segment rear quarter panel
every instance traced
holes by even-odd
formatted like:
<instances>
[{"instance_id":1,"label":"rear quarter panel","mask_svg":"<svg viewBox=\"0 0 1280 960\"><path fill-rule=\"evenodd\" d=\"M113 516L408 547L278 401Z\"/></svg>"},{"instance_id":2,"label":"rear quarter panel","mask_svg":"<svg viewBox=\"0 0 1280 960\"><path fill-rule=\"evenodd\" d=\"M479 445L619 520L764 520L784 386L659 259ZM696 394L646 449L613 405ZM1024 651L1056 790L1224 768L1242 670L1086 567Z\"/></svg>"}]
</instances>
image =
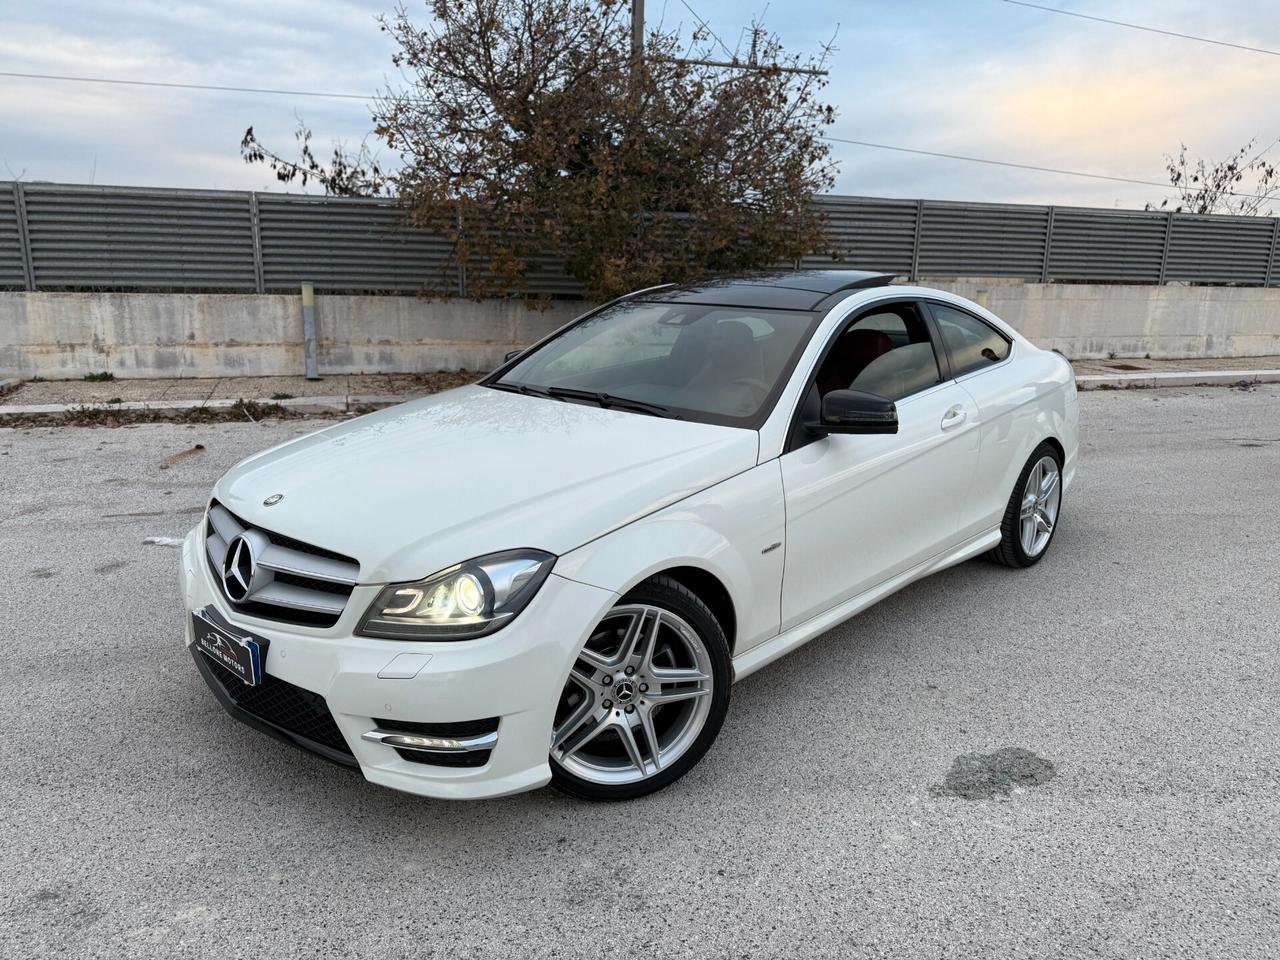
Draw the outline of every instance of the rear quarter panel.
<instances>
[{"instance_id":1,"label":"rear quarter panel","mask_svg":"<svg viewBox=\"0 0 1280 960\"><path fill-rule=\"evenodd\" d=\"M1032 451L1047 438L1054 438L1063 446L1066 457L1064 482L1074 468L1077 443L1078 404L1072 367L1061 355L1039 349L1019 337L1008 361L999 366L965 375L956 381L971 395L981 417L979 462L970 499L961 522L961 539L980 534L999 525L1017 479Z\"/></svg>"}]
</instances>

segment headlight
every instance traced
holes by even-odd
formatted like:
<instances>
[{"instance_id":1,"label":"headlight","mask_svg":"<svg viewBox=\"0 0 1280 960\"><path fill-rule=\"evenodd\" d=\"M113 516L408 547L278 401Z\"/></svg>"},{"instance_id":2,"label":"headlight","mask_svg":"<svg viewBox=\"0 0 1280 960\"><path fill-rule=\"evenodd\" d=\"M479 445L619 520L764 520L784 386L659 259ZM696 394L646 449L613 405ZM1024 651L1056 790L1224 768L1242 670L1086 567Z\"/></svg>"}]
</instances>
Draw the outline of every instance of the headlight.
<instances>
[{"instance_id":1,"label":"headlight","mask_svg":"<svg viewBox=\"0 0 1280 960\"><path fill-rule=\"evenodd\" d=\"M419 640L461 640L482 636L499 630L518 614L538 590L554 563L556 557L542 551L523 549L494 554L447 568L419 582L389 585L384 588L363 618L356 631L360 635L392 639Z\"/></svg>"}]
</instances>

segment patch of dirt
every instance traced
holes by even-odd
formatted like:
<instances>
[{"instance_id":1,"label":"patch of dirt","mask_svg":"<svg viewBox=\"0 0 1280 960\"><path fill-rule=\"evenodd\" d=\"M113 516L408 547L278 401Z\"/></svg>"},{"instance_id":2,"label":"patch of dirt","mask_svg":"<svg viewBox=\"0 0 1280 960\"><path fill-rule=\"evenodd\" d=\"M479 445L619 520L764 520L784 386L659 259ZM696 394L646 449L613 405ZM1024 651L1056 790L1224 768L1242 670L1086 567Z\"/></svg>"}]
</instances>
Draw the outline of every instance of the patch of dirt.
<instances>
[{"instance_id":1,"label":"patch of dirt","mask_svg":"<svg viewBox=\"0 0 1280 960\"><path fill-rule=\"evenodd\" d=\"M19 386L0 403L0 427L63 426L119 426L168 421L184 423L237 422L266 419L332 419L341 413L310 414L291 409L278 403L243 399L230 407L196 407L180 411L116 409L99 405L121 402L120 398L87 390L84 381L30 381ZM412 374L369 374L334 377L336 395L365 396L391 396L408 400L471 384L485 376L484 372L461 370ZM256 390L266 382L274 384L260 394L276 401L311 395L315 390L299 388L297 378L231 378L229 389ZM35 403L81 403L62 414L22 414L5 412L5 405ZM117 381L131 384L151 383L154 390L134 390L129 399L161 397L171 381ZM359 403L354 409L355 414L369 413L378 407ZM31 395L18 397L30 383ZM275 388L294 383L287 392ZM205 391L212 396L213 387Z\"/></svg>"},{"instance_id":2,"label":"patch of dirt","mask_svg":"<svg viewBox=\"0 0 1280 960\"><path fill-rule=\"evenodd\" d=\"M256 401L240 400L228 407L196 407L177 411L105 408L85 406L71 408L68 412L57 414L5 414L0 406L0 427L59 426L98 426L112 427L159 422L197 423L258 421L265 419L302 419L305 415L291 410L277 403L260 403Z\"/></svg>"},{"instance_id":3,"label":"patch of dirt","mask_svg":"<svg viewBox=\"0 0 1280 960\"><path fill-rule=\"evenodd\" d=\"M174 454L167 458L159 464L159 469L165 470L182 461L198 455L206 449L204 444L198 443L192 447Z\"/></svg>"}]
</instances>

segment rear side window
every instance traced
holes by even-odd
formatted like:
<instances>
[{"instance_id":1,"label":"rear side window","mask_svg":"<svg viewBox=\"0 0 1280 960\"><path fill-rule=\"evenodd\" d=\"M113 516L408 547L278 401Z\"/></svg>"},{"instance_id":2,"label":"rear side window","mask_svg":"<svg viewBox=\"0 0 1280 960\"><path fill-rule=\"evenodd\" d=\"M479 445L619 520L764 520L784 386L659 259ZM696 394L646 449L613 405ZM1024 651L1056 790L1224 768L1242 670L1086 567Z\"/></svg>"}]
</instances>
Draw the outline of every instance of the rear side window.
<instances>
[{"instance_id":1,"label":"rear side window","mask_svg":"<svg viewBox=\"0 0 1280 960\"><path fill-rule=\"evenodd\" d=\"M967 313L944 305L934 303L930 305L944 342L950 354L953 376L957 377L986 367L1004 360L1009 355L1010 343L1003 336L983 321Z\"/></svg>"}]
</instances>

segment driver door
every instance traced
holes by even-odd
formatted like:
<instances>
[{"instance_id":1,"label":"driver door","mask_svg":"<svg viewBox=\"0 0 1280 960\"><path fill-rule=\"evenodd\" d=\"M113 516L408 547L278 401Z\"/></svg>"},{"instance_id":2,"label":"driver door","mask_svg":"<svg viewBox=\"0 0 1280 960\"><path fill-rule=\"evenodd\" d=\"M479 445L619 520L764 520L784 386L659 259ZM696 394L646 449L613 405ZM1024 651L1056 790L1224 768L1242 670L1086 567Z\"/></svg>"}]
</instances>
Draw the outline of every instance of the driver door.
<instances>
[{"instance_id":1,"label":"driver door","mask_svg":"<svg viewBox=\"0 0 1280 960\"><path fill-rule=\"evenodd\" d=\"M978 412L971 397L948 376L945 355L918 303L906 301L872 306L838 331L811 380L804 416L817 419L823 393L849 387L890 397L897 405L898 433L889 435L829 435L817 440L797 428L781 460L786 512L786 551L782 603L782 629L787 629L873 588L946 550L957 542L960 506L968 495L978 460Z\"/></svg>"}]
</instances>

